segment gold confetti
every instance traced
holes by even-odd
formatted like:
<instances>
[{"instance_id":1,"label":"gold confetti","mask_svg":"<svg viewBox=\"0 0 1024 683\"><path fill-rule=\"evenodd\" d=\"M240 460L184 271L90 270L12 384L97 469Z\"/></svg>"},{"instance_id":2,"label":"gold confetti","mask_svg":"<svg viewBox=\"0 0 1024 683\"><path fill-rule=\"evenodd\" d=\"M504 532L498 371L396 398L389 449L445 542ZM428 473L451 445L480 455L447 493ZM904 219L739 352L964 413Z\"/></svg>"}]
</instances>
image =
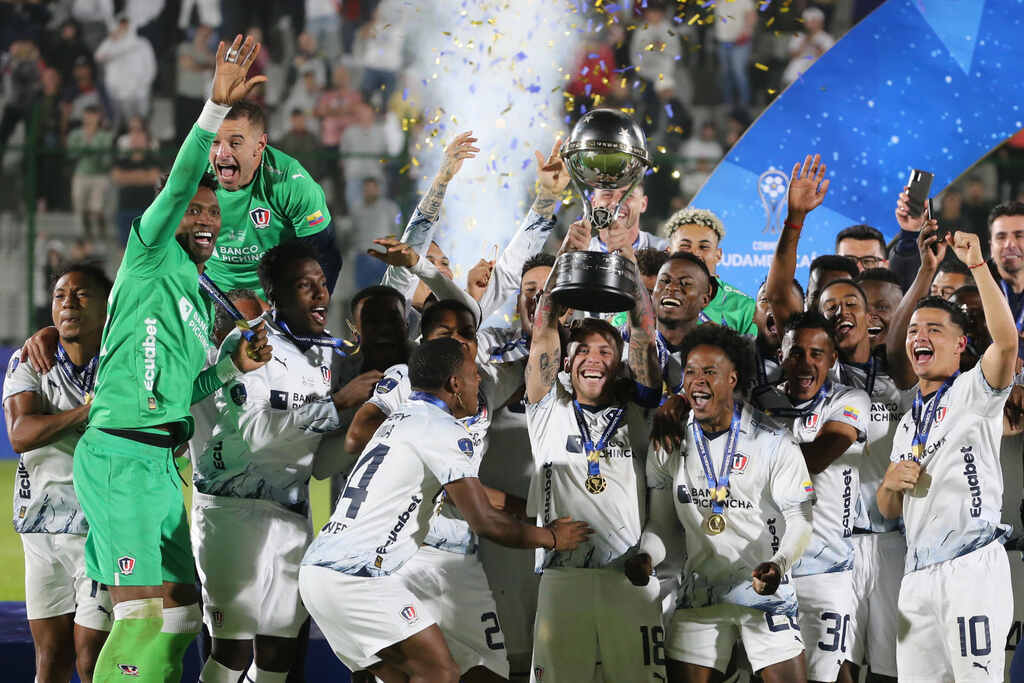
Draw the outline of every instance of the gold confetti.
<instances>
[{"instance_id":1,"label":"gold confetti","mask_svg":"<svg viewBox=\"0 0 1024 683\"><path fill-rule=\"evenodd\" d=\"M675 179L680 179L681 175L680 171L677 169L672 172L671 176Z\"/></svg>"},{"instance_id":2,"label":"gold confetti","mask_svg":"<svg viewBox=\"0 0 1024 683\"><path fill-rule=\"evenodd\" d=\"M755 63L755 68L756 68L762 71L768 71L769 67L763 64L759 63Z\"/></svg>"},{"instance_id":3,"label":"gold confetti","mask_svg":"<svg viewBox=\"0 0 1024 683\"><path fill-rule=\"evenodd\" d=\"M664 146L660 145L656 147L656 148L659 153L663 154L667 153L667 148Z\"/></svg>"},{"instance_id":4,"label":"gold confetti","mask_svg":"<svg viewBox=\"0 0 1024 683\"><path fill-rule=\"evenodd\" d=\"M399 170L399 174L403 174L403 175L408 172L409 168L410 168L408 164L407 164L400 168Z\"/></svg>"},{"instance_id":5,"label":"gold confetti","mask_svg":"<svg viewBox=\"0 0 1024 683\"><path fill-rule=\"evenodd\" d=\"M772 95L776 94L777 91L769 88L767 91L770 95Z\"/></svg>"},{"instance_id":6,"label":"gold confetti","mask_svg":"<svg viewBox=\"0 0 1024 683\"><path fill-rule=\"evenodd\" d=\"M775 18L776 17L772 16L766 22L765 26L767 27L771 27L774 22Z\"/></svg>"},{"instance_id":7,"label":"gold confetti","mask_svg":"<svg viewBox=\"0 0 1024 683\"><path fill-rule=\"evenodd\" d=\"M412 157L411 160L412 164L417 167L421 165L420 164L416 158L417 157Z\"/></svg>"},{"instance_id":8,"label":"gold confetti","mask_svg":"<svg viewBox=\"0 0 1024 683\"><path fill-rule=\"evenodd\" d=\"M692 26L693 24L699 20L699 14L694 14L691 18L687 23Z\"/></svg>"}]
</instances>

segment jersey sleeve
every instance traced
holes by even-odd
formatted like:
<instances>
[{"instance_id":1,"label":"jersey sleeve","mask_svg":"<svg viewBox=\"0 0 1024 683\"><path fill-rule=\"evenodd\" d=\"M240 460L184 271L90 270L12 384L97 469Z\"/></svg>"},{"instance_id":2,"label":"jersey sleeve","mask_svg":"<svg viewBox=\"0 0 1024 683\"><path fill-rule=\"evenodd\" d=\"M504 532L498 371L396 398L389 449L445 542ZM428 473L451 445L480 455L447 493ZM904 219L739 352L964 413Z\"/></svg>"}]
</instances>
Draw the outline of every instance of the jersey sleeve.
<instances>
[{"instance_id":1,"label":"jersey sleeve","mask_svg":"<svg viewBox=\"0 0 1024 683\"><path fill-rule=\"evenodd\" d=\"M829 413L824 416L823 424L830 422L837 422L851 426L857 431L857 442L862 442L866 439L871 402L866 392L860 389L850 388L837 395L831 404Z\"/></svg>"},{"instance_id":2,"label":"jersey sleeve","mask_svg":"<svg viewBox=\"0 0 1024 683\"><path fill-rule=\"evenodd\" d=\"M425 257L437 222L437 217L431 217L419 211L418 206L414 211L402 235L401 241L409 246L420 255L421 259ZM414 292L418 283L417 279L408 269L389 265L381 281L382 285L393 287L403 294L407 302L411 301ZM411 303L407 306L411 309Z\"/></svg>"},{"instance_id":3,"label":"jersey sleeve","mask_svg":"<svg viewBox=\"0 0 1024 683\"><path fill-rule=\"evenodd\" d=\"M756 338L758 333L757 326L754 320L754 316L756 309L756 302L748 297L744 297L744 304L741 309L737 312L737 330L740 334L752 338Z\"/></svg>"},{"instance_id":4,"label":"jersey sleeve","mask_svg":"<svg viewBox=\"0 0 1024 683\"><path fill-rule=\"evenodd\" d=\"M424 464L442 485L465 478L477 478L480 460L476 452L472 437L466 429L457 423L452 422L441 429L437 439L424 440L417 451Z\"/></svg>"},{"instance_id":5,"label":"jersey sleeve","mask_svg":"<svg viewBox=\"0 0 1024 683\"><path fill-rule=\"evenodd\" d=\"M288 179L279 185L283 195L283 215L293 228L297 237L305 237L319 233L330 226L331 218L322 188L297 161L287 169Z\"/></svg>"},{"instance_id":6,"label":"jersey sleeve","mask_svg":"<svg viewBox=\"0 0 1024 683\"><path fill-rule=\"evenodd\" d=\"M29 362L20 362L21 349L19 348L11 355L3 384L2 400L5 402L9 398L20 393L29 392L41 394L42 375L35 370Z\"/></svg>"},{"instance_id":7,"label":"jersey sleeve","mask_svg":"<svg viewBox=\"0 0 1024 683\"><path fill-rule=\"evenodd\" d=\"M403 364L390 367L377 383L370 398L366 402L377 407L385 416L389 416L407 400L411 392L408 376L407 366Z\"/></svg>"},{"instance_id":8,"label":"jersey sleeve","mask_svg":"<svg viewBox=\"0 0 1024 683\"><path fill-rule=\"evenodd\" d=\"M554 216L544 217L531 209L528 213L497 261L491 278L480 300L481 322L500 309L509 298L517 292L520 286L523 267L528 260L542 250L555 224Z\"/></svg>"},{"instance_id":9,"label":"jersey sleeve","mask_svg":"<svg viewBox=\"0 0 1024 683\"><path fill-rule=\"evenodd\" d=\"M560 382L557 378L549 390L536 404L527 402L525 408L528 430L532 444L537 444L549 430L555 428L553 424L557 419L555 415L561 402L569 397L561 387ZM535 446L533 455L535 460L540 460L544 458L544 453L539 453Z\"/></svg>"},{"instance_id":10,"label":"jersey sleeve","mask_svg":"<svg viewBox=\"0 0 1024 683\"><path fill-rule=\"evenodd\" d=\"M1002 411L1003 406L1010 393L1012 384L1003 389L996 389L991 387L982 370L980 361L970 370L958 377L950 391L950 406L954 408L965 407L979 415L987 417Z\"/></svg>"},{"instance_id":11,"label":"jersey sleeve","mask_svg":"<svg viewBox=\"0 0 1024 683\"><path fill-rule=\"evenodd\" d=\"M785 433L779 438L777 449L772 460L769 485L772 498L781 511L796 506L802 503L815 500L814 488L801 451L799 446L790 434Z\"/></svg>"},{"instance_id":12,"label":"jersey sleeve","mask_svg":"<svg viewBox=\"0 0 1024 683\"><path fill-rule=\"evenodd\" d=\"M667 452L662 448L658 448L649 452L646 462L646 476L648 489L671 489L674 483L676 473L681 463L680 450L675 448L672 452ZM679 448L685 448L685 442Z\"/></svg>"}]
</instances>

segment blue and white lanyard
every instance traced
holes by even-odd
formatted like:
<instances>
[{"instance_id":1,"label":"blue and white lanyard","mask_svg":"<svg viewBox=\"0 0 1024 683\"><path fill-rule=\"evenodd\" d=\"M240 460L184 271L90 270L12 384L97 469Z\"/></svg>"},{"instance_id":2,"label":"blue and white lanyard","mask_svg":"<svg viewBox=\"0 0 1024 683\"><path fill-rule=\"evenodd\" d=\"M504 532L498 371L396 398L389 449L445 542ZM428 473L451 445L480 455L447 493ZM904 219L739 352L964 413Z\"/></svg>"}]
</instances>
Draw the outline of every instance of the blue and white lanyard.
<instances>
[{"instance_id":1,"label":"blue and white lanyard","mask_svg":"<svg viewBox=\"0 0 1024 683\"><path fill-rule=\"evenodd\" d=\"M613 409L609 414L609 420L596 445L592 440L582 408L577 400L573 399L574 412L580 432L588 462L588 476L600 476L600 466L599 462L600 454L605 448L608 442L621 425L626 411L621 407Z\"/></svg>"},{"instance_id":2,"label":"blue and white lanyard","mask_svg":"<svg viewBox=\"0 0 1024 683\"><path fill-rule=\"evenodd\" d=\"M741 423L742 413L742 404L737 401L734 405L734 411L719 473L716 479L707 438L698 422L694 420L691 424L694 440L709 487L712 492L712 513L721 514L724 508L723 504L728 492L728 488L731 466L737 446Z\"/></svg>"},{"instance_id":3,"label":"blue and white lanyard","mask_svg":"<svg viewBox=\"0 0 1024 683\"><path fill-rule=\"evenodd\" d=\"M917 390L912 406L912 417L915 427L914 435L912 439L912 450L914 462L920 462L924 454L930 432L934 425L941 399L951 386L956 378L961 373L957 371L946 380L935 394L925 410L924 401L921 389Z\"/></svg>"},{"instance_id":4,"label":"blue and white lanyard","mask_svg":"<svg viewBox=\"0 0 1024 683\"><path fill-rule=\"evenodd\" d=\"M58 366L69 381L80 391L83 402L87 402L94 386L99 357L95 356L84 366L80 368L74 365L63 346L58 342L56 360Z\"/></svg>"}]
</instances>

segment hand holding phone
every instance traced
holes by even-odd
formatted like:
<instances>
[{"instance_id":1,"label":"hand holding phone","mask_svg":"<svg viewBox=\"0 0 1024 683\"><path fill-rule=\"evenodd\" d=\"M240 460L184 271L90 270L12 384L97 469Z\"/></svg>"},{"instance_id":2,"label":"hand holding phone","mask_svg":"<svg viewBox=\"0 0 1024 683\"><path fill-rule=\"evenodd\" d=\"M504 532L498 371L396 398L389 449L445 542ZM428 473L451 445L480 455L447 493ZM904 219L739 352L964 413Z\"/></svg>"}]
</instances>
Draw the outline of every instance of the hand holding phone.
<instances>
[{"instance_id":1,"label":"hand holding phone","mask_svg":"<svg viewBox=\"0 0 1024 683\"><path fill-rule=\"evenodd\" d=\"M925 210L925 206L928 201L930 194L930 189L934 176L932 173L914 168L911 172L907 190L908 194L908 207L910 216L916 218L921 217Z\"/></svg>"}]
</instances>

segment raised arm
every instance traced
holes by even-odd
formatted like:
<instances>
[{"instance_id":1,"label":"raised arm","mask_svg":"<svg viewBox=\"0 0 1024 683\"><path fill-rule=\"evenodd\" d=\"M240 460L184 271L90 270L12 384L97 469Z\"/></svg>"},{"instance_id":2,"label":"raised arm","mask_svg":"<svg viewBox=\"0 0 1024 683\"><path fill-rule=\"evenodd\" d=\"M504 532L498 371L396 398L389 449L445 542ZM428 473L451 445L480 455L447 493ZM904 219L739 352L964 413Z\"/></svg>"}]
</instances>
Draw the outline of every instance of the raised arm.
<instances>
[{"instance_id":1,"label":"raised arm","mask_svg":"<svg viewBox=\"0 0 1024 683\"><path fill-rule=\"evenodd\" d=\"M662 384L662 377L657 348L657 332L652 300L642 280L637 277L635 292L636 305L629 311L629 326L630 334L628 354L628 365L635 381L641 386L657 395L648 397L655 408L659 404Z\"/></svg>"},{"instance_id":2,"label":"raised arm","mask_svg":"<svg viewBox=\"0 0 1024 683\"><path fill-rule=\"evenodd\" d=\"M792 285L797 263L797 249L800 233L807 215L822 203L827 191L830 181L824 178L826 167L820 160L820 155L808 155L802 165L798 162L793 166L788 194L788 212L768 274L765 290L768 301L779 324L784 324L790 316L803 310L803 303L796 294Z\"/></svg>"},{"instance_id":3,"label":"raised arm","mask_svg":"<svg viewBox=\"0 0 1024 683\"><path fill-rule=\"evenodd\" d=\"M558 320L563 308L555 302L550 292L545 291L539 297L535 314L529 355L525 372L526 399L530 404L539 402L550 390L556 380L561 362L561 342L558 327Z\"/></svg>"},{"instance_id":4,"label":"raised arm","mask_svg":"<svg viewBox=\"0 0 1024 683\"><path fill-rule=\"evenodd\" d=\"M998 390L1009 387L1013 380L1020 341L1014 319L1005 296L985 263L978 234L958 231L952 235L947 234L946 241L958 258L972 270L982 303L984 316L992 341L979 361L983 373L990 387Z\"/></svg>"},{"instance_id":5,"label":"raised arm","mask_svg":"<svg viewBox=\"0 0 1024 683\"><path fill-rule=\"evenodd\" d=\"M917 230L917 241L920 266L914 279L891 318L885 342L887 361L887 371L899 389L908 389L916 384L917 380L906 352L905 344L907 329L916 304L922 298L928 296L931 283L939 265L946 254L947 244L939 239L937 222L933 219L926 222L924 227ZM912 220L907 213L906 218L901 218L900 210L906 201L904 192L900 198L896 216L902 227L905 220Z\"/></svg>"}]
</instances>

